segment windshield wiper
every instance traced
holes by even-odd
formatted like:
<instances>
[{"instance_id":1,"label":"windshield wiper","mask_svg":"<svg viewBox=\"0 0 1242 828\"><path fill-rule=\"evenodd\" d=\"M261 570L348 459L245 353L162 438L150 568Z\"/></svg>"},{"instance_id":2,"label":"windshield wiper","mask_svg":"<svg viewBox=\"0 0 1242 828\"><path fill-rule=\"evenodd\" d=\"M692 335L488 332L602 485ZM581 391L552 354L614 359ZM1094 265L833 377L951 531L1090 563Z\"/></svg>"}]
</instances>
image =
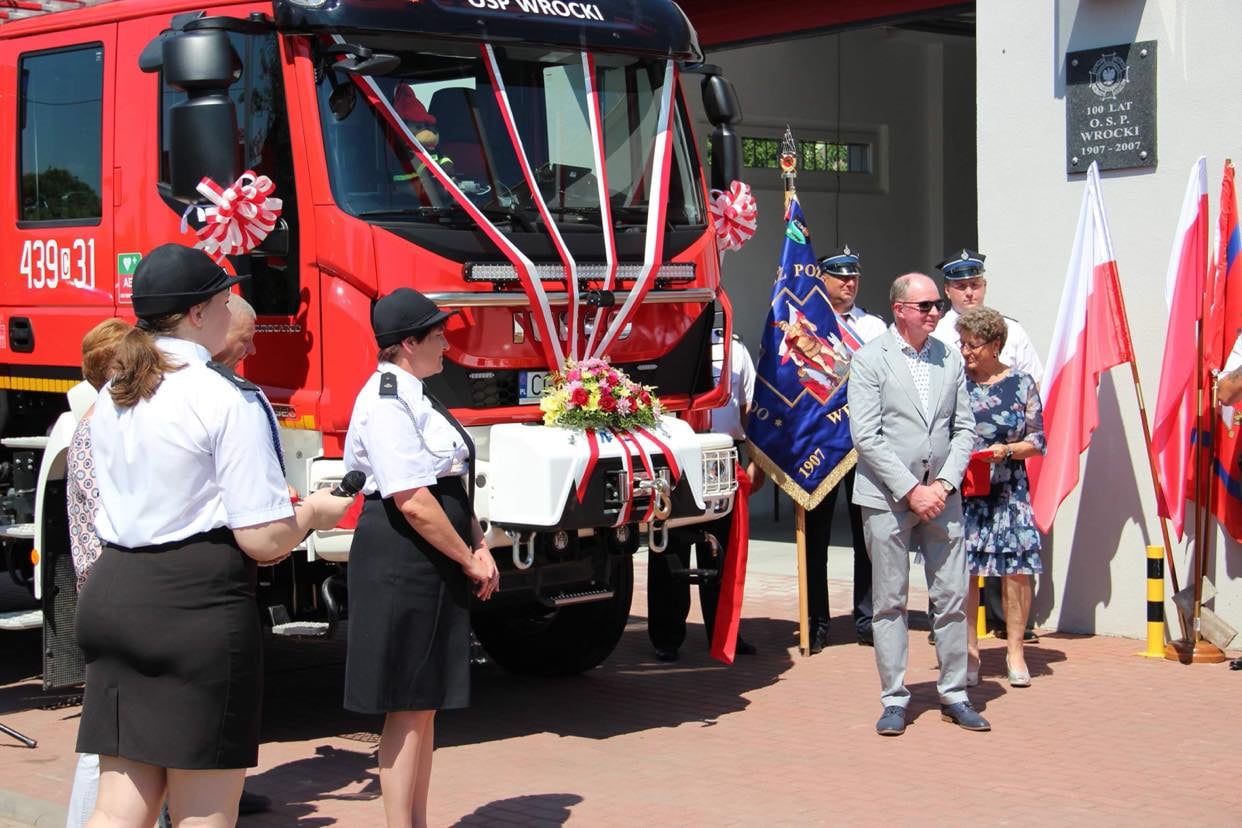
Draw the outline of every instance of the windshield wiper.
<instances>
[{"instance_id":1,"label":"windshield wiper","mask_svg":"<svg viewBox=\"0 0 1242 828\"><path fill-rule=\"evenodd\" d=\"M454 218L469 219L468 215L460 205L452 204L438 207L427 206L404 208L390 208L364 211L355 215L360 218L377 218L411 216L416 216L430 218ZM477 209L490 219L510 222L514 221L514 211L508 208L476 205Z\"/></svg>"}]
</instances>

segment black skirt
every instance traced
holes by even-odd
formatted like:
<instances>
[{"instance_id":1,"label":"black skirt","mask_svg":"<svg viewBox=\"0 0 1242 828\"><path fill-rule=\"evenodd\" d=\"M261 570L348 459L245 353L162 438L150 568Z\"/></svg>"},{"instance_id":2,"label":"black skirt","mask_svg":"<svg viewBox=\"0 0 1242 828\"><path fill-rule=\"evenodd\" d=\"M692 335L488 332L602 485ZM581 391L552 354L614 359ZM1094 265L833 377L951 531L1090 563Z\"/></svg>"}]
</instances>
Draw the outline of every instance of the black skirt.
<instances>
[{"instance_id":1,"label":"black skirt","mask_svg":"<svg viewBox=\"0 0 1242 828\"><path fill-rule=\"evenodd\" d=\"M469 583L460 565L443 554L414 531L393 500L369 495L353 536L348 567L349 599L348 643L344 706L353 712L371 713L462 708L469 704ZM429 489L441 505L458 535L471 545L473 516L461 477L445 477Z\"/></svg>"},{"instance_id":2,"label":"black skirt","mask_svg":"<svg viewBox=\"0 0 1242 828\"><path fill-rule=\"evenodd\" d=\"M162 767L184 769L221 769L251 767L257 764L263 672L261 626L255 596L257 564L241 552L230 529L222 528L164 545L131 549L106 544L78 600L75 632L86 657L86 685L77 751L119 757Z\"/></svg>"}]
</instances>

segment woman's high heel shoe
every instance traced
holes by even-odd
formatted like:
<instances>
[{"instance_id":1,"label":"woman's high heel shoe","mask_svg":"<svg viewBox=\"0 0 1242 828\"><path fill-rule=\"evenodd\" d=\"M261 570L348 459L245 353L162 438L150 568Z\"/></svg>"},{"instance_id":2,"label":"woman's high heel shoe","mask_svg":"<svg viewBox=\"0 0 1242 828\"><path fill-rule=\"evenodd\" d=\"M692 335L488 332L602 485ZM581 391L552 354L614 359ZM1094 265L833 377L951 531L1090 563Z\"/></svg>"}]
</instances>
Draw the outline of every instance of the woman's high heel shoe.
<instances>
[{"instance_id":1,"label":"woman's high heel shoe","mask_svg":"<svg viewBox=\"0 0 1242 828\"><path fill-rule=\"evenodd\" d=\"M1006 656L1006 666L1008 677L1008 681L1011 687L1019 688L1031 686L1031 677L1029 672L1017 672L1010 668L1008 656Z\"/></svg>"}]
</instances>

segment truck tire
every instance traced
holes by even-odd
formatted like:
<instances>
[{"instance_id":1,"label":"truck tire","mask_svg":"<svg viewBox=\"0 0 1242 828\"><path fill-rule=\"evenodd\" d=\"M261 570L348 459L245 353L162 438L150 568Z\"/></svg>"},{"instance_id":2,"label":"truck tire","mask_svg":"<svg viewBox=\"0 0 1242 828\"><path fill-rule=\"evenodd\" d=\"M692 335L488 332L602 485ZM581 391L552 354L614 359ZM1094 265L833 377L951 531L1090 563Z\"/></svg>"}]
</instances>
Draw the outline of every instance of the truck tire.
<instances>
[{"instance_id":1,"label":"truck tire","mask_svg":"<svg viewBox=\"0 0 1242 828\"><path fill-rule=\"evenodd\" d=\"M629 554L615 557L612 581L614 595L611 599L549 610L539 606L494 613L475 613L472 619L474 631L491 658L503 668L518 674L552 677L576 675L598 666L613 652L623 634L629 615L633 589L633 560Z\"/></svg>"}]
</instances>

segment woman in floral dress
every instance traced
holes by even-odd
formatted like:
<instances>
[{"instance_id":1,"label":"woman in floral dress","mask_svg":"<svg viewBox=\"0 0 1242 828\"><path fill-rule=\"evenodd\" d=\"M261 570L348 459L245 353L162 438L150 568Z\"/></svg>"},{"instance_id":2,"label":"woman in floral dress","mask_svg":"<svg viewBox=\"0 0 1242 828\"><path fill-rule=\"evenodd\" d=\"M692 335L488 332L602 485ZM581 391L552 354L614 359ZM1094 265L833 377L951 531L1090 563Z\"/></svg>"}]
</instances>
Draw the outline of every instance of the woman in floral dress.
<instances>
[{"instance_id":1,"label":"woman in floral dress","mask_svg":"<svg viewBox=\"0 0 1242 828\"><path fill-rule=\"evenodd\" d=\"M999 356L1008 332L1004 318L992 308L978 307L962 315L956 323L966 368L968 390L976 422L976 452L987 452L986 460L992 464L990 493L964 499L966 553L969 570L973 576L1002 576L1007 634L1007 674L1012 687L1030 686L1030 674L1024 658L1023 635L1032 600L1032 575L1042 571L1040 535L1034 522L1025 459L1045 452L1042 407L1037 385L1031 376L1000 363ZM980 664L976 629L974 623L968 625L968 684L977 684ZM968 590L968 619L977 612L978 591Z\"/></svg>"}]
</instances>

